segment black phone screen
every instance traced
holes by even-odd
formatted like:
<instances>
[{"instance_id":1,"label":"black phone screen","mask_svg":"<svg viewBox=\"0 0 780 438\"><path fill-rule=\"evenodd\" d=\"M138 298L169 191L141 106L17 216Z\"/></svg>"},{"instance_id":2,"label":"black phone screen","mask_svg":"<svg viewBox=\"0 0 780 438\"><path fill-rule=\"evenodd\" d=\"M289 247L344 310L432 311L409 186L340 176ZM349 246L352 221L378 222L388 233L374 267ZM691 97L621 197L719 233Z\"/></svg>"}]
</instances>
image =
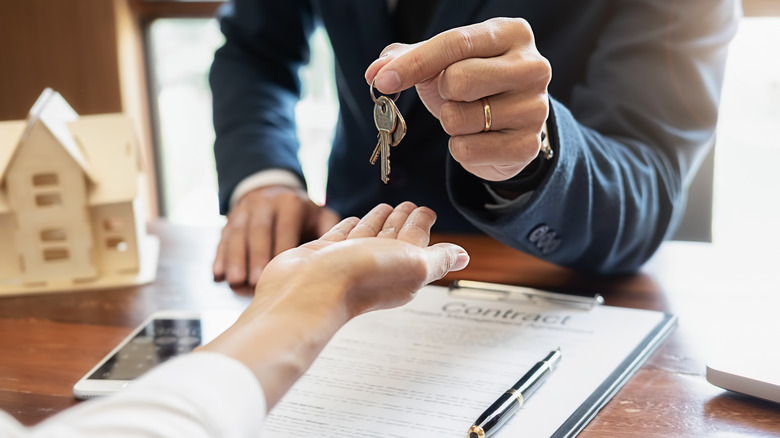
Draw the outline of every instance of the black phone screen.
<instances>
[{"instance_id":1,"label":"black phone screen","mask_svg":"<svg viewBox=\"0 0 780 438\"><path fill-rule=\"evenodd\" d=\"M152 368L176 356L190 352L203 342L202 324L200 319L154 319L88 378L90 379L107 380L133 380Z\"/></svg>"}]
</instances>

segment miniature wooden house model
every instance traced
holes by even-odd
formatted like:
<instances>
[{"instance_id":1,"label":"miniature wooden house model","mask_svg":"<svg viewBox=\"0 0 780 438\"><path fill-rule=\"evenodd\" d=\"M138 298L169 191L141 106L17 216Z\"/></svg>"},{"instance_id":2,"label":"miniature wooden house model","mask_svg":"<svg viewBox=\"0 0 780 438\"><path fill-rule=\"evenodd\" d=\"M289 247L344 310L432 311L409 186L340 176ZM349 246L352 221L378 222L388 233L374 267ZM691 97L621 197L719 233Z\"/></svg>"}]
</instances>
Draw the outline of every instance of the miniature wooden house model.
<instances>
[{"instance_id":1,"label":"miniature wooden house model","mask_svg":"<svg viewBox=\"0 0 780 438\"><path fill-rule=\"evenodd\" d=\"M133 126L128 118L121 114L79 116L57 92L47 88L34 104L26 120L0 122L0 294L97 288L149 282L154 276L158 245L148 243L141 206L139 185L142 181ZM153 260L151 278L142 265L142 254Z\"/></svg>"}]
</instances>

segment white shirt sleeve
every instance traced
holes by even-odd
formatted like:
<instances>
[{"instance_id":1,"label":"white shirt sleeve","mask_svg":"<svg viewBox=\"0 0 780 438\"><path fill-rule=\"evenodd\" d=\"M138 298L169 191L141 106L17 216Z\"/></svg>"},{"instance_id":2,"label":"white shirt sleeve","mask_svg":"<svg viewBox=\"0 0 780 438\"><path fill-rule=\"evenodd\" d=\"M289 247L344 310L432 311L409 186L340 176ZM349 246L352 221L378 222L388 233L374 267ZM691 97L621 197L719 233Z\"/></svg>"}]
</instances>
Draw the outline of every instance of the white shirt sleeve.
<instances>
[{"instance_id":1,"label":"white shirt sleeve","mask_svg":"<svg viewBox=\"0 0 780 438\"><path fill-rule=\"evenodd\" d=\"M15 438L36 438L49 437L66 438L117 437L128 438L139 437L180 438L221 437L228 438L259 437L266 412L265 397L260 384L248 368L238 361L218 353L196 352L174 359L154 369L120 392L113 395L84 402L31 428L25 428L8 415L0 411L0 436Z\"/></svg>"},{"instance_id":2,"label":"white shirt sleeve","mask_svg":"<svg viewBox=\"0 0 780 438\"><path fill-rule=\"evenodd\" d=\"M255 189L273 185L282 185L300 189L304 189L304 185L295 173L291 171L283 169L268 169L253 174L243 179L234 189L230 199L230 209L232 209L245 194Z\"/></svg>"}]
</instances>

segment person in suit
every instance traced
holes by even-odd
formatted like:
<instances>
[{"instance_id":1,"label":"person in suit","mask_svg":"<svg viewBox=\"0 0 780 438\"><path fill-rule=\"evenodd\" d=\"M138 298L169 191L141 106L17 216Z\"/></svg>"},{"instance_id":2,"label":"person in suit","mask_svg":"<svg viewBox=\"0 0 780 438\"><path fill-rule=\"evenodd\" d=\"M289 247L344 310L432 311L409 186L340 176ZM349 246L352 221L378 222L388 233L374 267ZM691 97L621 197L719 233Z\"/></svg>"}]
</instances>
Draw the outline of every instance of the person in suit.
<instances>
[{"instance_id":1,"label":"person in suit","mask_svg":"<svg viewBox=\"0 0 780 438\"><path fill-rule=\"evenodd\" d=\"M673 231L685 208L687 186L712 143L727 48L740 14L738 1L722 0L483 1L389 0L236 0L219 11L225 43L216 53L209 77L214 96L215 147L221 210L228 218L214 263L214 276L232 284L255 283L271 256L320 234L341 217L361 214L380 202L396 203L408 199L439 211L438 232L484 233L521 251L579 271L598 274L631 273L640 267ZM340 112L329 163L326 206L315 205L306 195L295 133L294 108L301 92L297 71L309 58L308 38L319 22L326 28L334 51ZM377 142L370 91L391 95L402 92L396 103L408 124L407 137L392 151L390 181L385 185L368 159Z\"/></svg>"},{"instance_id":2,"label":"person in suit","mask_svg":"<svg viewBox=\"0 0 780 438\"><path fill-rule=\"evenodd\" d=\"M400 306L410 301L422 286L442 277L450 271L463 269L469 262L468 254L459 246L447 242L429 246L430 229L437 216L432 210L405 201L394 208L382 203L359 219L353 216L340 222L318 239L280 254L269 263L258 284L254 298L236 322L213 341L195 351L159 365L121 391L111 396L83 403L27 429L0 410L0 436L9 438L66 437L260 437L265 416L312 363L334 334L353 317L372 311Z\"/></svg>"}]
</instances>

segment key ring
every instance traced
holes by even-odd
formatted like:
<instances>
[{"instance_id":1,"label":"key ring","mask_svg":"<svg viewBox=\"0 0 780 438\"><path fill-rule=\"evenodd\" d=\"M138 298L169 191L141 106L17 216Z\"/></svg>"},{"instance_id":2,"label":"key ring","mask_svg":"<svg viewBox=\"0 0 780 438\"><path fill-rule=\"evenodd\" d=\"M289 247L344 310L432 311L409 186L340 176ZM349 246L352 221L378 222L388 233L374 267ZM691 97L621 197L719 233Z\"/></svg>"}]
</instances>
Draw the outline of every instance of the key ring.
<instances>
[{"instance_id":1,"label":"key ring","mask_svg":"<svg viewBox=\"0 0 780 438\"><path fill-rule=\"evenodd\" d=\"M374 93L374 82L376 78L376 76L372 81L370 85L370 94L372 99L375 104L380 104ZM400 96L400 92L399 92L395 94L395 96L391 99L395 102L398 98Z\"/></svg>"}]
</instances>

